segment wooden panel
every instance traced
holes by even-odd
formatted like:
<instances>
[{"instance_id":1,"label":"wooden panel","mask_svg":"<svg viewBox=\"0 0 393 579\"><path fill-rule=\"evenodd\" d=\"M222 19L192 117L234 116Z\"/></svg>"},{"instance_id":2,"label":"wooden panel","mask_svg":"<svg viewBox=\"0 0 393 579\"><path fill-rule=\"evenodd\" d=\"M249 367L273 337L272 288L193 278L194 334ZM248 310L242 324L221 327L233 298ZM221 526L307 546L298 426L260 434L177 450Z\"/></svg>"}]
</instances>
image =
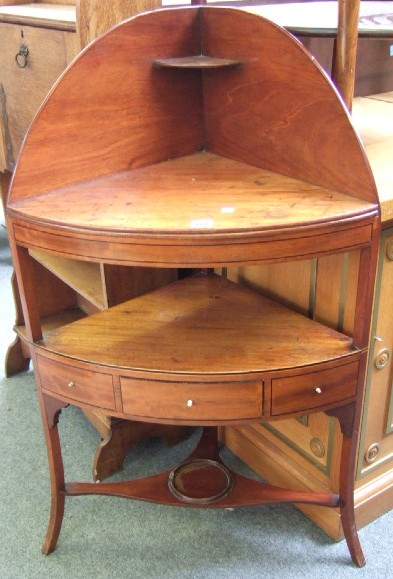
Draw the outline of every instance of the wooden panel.
<instances>
[{"instance_id":1,"label":"wooden panel","mask_svg":"<svg viewBox=\"0 0 393 579\"><path fill-rule=\"evenodd\" d=\"M76 47L72 50L76 37L75 33L29 27L0 23L0 73L3 97L0 99L3 131L7 144L7 152L6 165L9 170L13 169L24 136L39 106L53 84L69 62L65 54L70 53L76 54ZM19 68L15 61L15 56L18 52L22 43L26 45L29 51L25 68Z\"/></svg>"},{"instance_id":2,"label":"wooden panel","mask_svg":"<svg viewBox=\"0 0 393 579\"><path fill-rule=\"evenodd\" d=\"M40 380L43 388L66 397L66 398L106 409L115 410L115 400L112 375L106 374L102 374L98 372L81 369L76 367L51 360L38 354L37 359Z\"/></svg>"},{"instance_id":3,"label":"wooden panel","mask_svg":"<svg viewBox=\"0 0 393 579\"><path fill-rule=\"evenodd\" d=\"M273 264L249 267L245 266L229 268L227 273L228 278L263 294L282 303L287 306L295 309L305 315L310 315L313 311L313 307L315 287L315 264L316 260Z\"/></svg>"},{"instance_id":4,"label":"wooden panel","mask_svg":"<svg viewBox=\"0 0 393 579\"><path fill-rule=\"evenodd\" d=\"M311 410L319 406L326 405L339 400L344 400L353 398L356 394L358 371L358 363L352 363L346 365L327 370L290 377L281 378L272 380L272 414L275 415L301 411Z\"/></svg>"},{"instance_id":5,"label":"wooden panel","mask_svg":"<svg viewBox=\"0 0 393 579\"><path fill-rule=\"evenodd\" d=\"M258 425L260 427L252 426L263 432L267 429L271 435L281 441L294 456L303 457L312 465L328 476L332 473L333 459L334 427L333 419L328 417L325 413L321 412L294 419L277 420L269 424Z\"/></svg>"},{"instance_id":6,"label":"wooden panel","mask_svg":"<svg viewBox=\"0 0 393 579\"><path fill-rule=\"evenodd\" d=\"M86 45L98 36L119 22L137 13L161 7L161 0L76 0L78 28L82 47Z\"/></svg>"},{"instance_id":7,"label":"wooden panel","mask_svg":"<svg viewBox=\"0 0 393 579\"><path fill-rule=\"evenodd\" d=\"M362 435L359 453L359 476L364 476L376 470L379 474L393 468L392 458L393 454L392 412L393 406L393 329L390 312L393 308L393 232L391 228L382 235L379 269L375 304L374 321L371 338L370 360L366 388L365 404Z\"/></svg>"},{"instance_id":8,"label":"wooden panel","mask_svg":"<svg viewBox=\"0 0 393 579\"><path fill-rule=\"evenodd\" d=\"M99 264L94 263L71 260L40 251L35 250L31 250L30 254L47 269L56 275L56 277L62 280L69 286L74 289L93 304L100 309L108 307L106 297L104 291L104 285Z\"/></svg>"},{"instance_id":9,"label":"wooden panel","mask_svg":"<svg viewBox=\"0 0 393 579\"><path fill-rule=\"evenodd\" d=\"M342 298L342 293L344 289L342 286L342 273L344 256L340 254L318 259L318 267L315 304L314 313L314 319L320 322L336 328L342 327L342 314L339 309L343 307Z\"/></svg>"},{"instance_id":10,"label":"wooden panel","mask_svg":"<svg viewBox=\"0 0 393 579\"><path fill-rule=\"evenodd\" d=\"M237 420L262 417L262 381L247 382L219 383L212 382L203 384L191 383L138 380L127 378L122 378L121 383L123 406L123 412L127 414L151 418L178 419L190 421L217 420Z\"/></svg>"},{"instance_id":11,"label":"wooden panel","mask_svg":"<svg viewBox=\"0 0 393 579\"><path fill-rule=\"evenodd\" d=\"M232 71L222 71L205 75L206 139L207 147L214 152L242 160L316 184L368 199L377 199L373 177L366 168L364 158L346 111L333 91L326 91L326 78L317 71L317 66L300 44L292 45L292 38L284 31L280 31L267 21L260 21L247 13L242 21L242 30L235 25L238 19L237 12L206 10L204 14L204 43L207 54L246 61L246 65ZM339 143L345 143L345 156L341 155Z\"/></svg>"},{"instance_id":12,"label":"wooden panel","mask_svg":"<svg viewBox=\"0 0 393 579\"><path fill-rule=\"evenodd\" d=\"M275 241L264 241L253 242L234 235L234 241L229 235L224 234L222 243L206 243L207 239L200 238L201 244L192 246L191 240L198 237L184 235L184 243L177 242L175 254L167 238L151 235L148 244L142 237L120 236L117 242L115 236L110 244L101 243L104 239L82 234L73 238L66 235L68 229L64 229L65 235L55 235L51 232L15 225L15 236L21 244L28 244L34 248L45 249L70 258L80 259L87 258L125 265L179 267L190 268L236 265L240 263L258 264L263 261L268 262L302 260L309 256L329 254L354 246L362 247L370 242L371 229L369 225L341 230L323 235L313 236L314 247L310 246L309 237L292 238L288 232L289 239L279 239Z\"/></svg>"},{"instance_id":13,"label":"wooden panel","mask_svg":"<svg viewBox=\"0 0 393 579\"><path fill-rule=\"evenodd\" d=\"M137 267L132 268L107 264L102 264L103 273L102 273L105 285L105 290L108 307L118 304L129 299L143 294L163 286L176 280L178 276L177 269Z\"/></svg>"},{"instance_id":14,"label":"wooden panel","mask_svg":"<svg viewBox=\"0 0 393 579\"><path fill-rule=\"evenodd\" d=\"M76 307L76 296L75 291L61 280L45 267L33 259L34 282L37 289L37 299L41 316L46 317L72 307Z\"/></svg>"},{"instance_id":15,"label":"wooden panel","mask_svg":"<svg viewBox=\"0 0 393 579\"><path fill-rule=\"evenodd\" d=\"M100 43L94 44L75 63L52 93L51 98L37 119L27 139L14 184L20 195L24 196L69 183L110 173L124 168L145 165L199 150L202 144L201 86L199 72L153 69L152 61L158 57L172 57L198 54L200 50L197 11L169 10L146 15L143 19L135 18L101 39ZM145 32L151 18L155 18L147 41ZM80 114L80 102L88 103L83 115ZM184 27L190 33L185 36Z\"/></svg>"}]
</instances>

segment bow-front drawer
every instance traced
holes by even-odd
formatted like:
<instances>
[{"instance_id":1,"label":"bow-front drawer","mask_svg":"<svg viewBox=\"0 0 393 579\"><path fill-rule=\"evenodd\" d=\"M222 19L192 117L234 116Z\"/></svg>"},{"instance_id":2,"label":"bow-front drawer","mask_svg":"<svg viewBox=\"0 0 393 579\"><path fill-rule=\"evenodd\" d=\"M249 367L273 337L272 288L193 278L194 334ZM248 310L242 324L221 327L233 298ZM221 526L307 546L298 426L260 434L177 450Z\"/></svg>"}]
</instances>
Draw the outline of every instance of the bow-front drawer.
<instances>
[{"instance_id":1,"label":"bow-front drawer","mask_svg":"<svg viewBox=\"0 0 393 579\"><path fill-rule=\"evenodd\" d=\"M122 377L121 384L123 407L123 413L136 416L159 419L168 419L193 421L238 420L262 417L262 381L256 381L204 383L197 383L143 380Z\"/></svg>"},{"instance_id":2,"label":"bow-front drawer","mask_svg":"<svg viewBox=\"0 0 393 579\"><path fill-rule=\"evenodd\" d=\"M353 398L356 394L358 374L358 361L325 370L293 376L274 379L272 381L272 416L277 415L311 410L331 404L335 402Z\"/></svg>"},{"instance_id":3,"label":"bow-front drawer","mask_svg":"<svg viewBox=\"0 0 393 579\"><path fill-rule=\"evenodd\" d=\"M38 369L42 388L61 395L71 400L107 409L115 409L115 401L112 375L90 371L52 360L39 355L37 357Z\"/></svg>"}]
</instances>

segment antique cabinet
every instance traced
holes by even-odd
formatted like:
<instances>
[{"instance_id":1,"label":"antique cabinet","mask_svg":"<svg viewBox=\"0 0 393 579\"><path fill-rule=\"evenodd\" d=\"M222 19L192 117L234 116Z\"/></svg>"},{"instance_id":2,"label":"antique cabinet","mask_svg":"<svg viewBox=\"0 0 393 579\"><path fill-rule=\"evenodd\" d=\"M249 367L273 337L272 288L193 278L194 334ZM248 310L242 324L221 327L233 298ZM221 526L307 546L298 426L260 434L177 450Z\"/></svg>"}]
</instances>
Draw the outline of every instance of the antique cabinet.
<instances>
[{"instance_id":1,"label":"antique cabinet","mask_svg":"<svg viewBox=\"0 0 393 579\"><path fill-rule=\"evenodd\" d=\"M390 308L390 218L391 178L389 141L393 131L389 121L391 100L388 94L357 100L354 105L354 119L364 140L376 178L382 202L382 217L384 229L381 241L380 262L376 292L374 328L371 338L371 353L357 470L357 488L355 498L358 525L363 525L390 508L393 503L391 458L392 454L391 418L392 412L390 318L385 314ZM82 45L131 11L130 2L106 2L70 0L49 5L37 2L26 18L24 2L12 2L15 6L6 14L0 13L0 25L14 31L15 51L10 53L7 68L1 69L3 61L0 55L0 70L11 71L19 89L4 90L7 85L2 76L0 99L0 167L11 169L23 135L38 105L35 93L41 86L42 98L55 77L73 57ZM264 476L291 484L298 480L303 483L304 468L309 469L308 476L311 485L318 486L321 480L329 488L337 488L340 435L333 420L323 415L311 415L305 418L269 425L228 429L225 435L228 446ZM346 256L318 259L298 265L283 264L246 271L229 270L229 276L292 305L317 319L327 319L337 328L347 328L353 314L353 273L356 269L356 257ZM35 251L35 266L43 294L53 298L40 306L53 313L76 303L79 310L90 313L121 301L134 292L141 292L147 280L131 278L126 268L107 264L79 263ZM360 38L357 90L365 94L369 82L389 86L390 73L383 55L379 62L378 79L365 80L364 75L370 68L369 38ZM135 440L135 431L122 429L119 421L113 431L113 422L107 414L89 414L104 440L112 437L112 442L125 448ZM339 516L329 511L306 508L316 522L336 538L342 537ZM28 66L21 68L14 62L27 30L40 40L45 49L35 51L30 44ZM8 373L12 373L24 367L30 355L18 338L10 349L7 364ZM301 31L294 29L294 33L314 52L328 71L331 65L331 48L321 50L321 43L311 34L301 35ZM97 479L120 467L124 450L118 457L108 454L108 463L98 475L96 461L93 470ZM23 124L10 130L10 114L4 106L13 100L18 114L11 117ZM23 315L15 284L18 333L23 336ZM59 56L61 64L57 69L54 57L49 59L54 68L44 66L48 50ZM372 38L372 47L381 45L380 50L385 50L389 39ZM10 173L5 172L2 181L5 194ZM174 279L160 272L160 284ZM133 3L136 10L148 7L146 2ZM27 76L34 90L24 81ZM279 469L278 455L283 463ZM34 82L36 72L40 82Z\"/></svg>"},{"instance_id":2,"label":"antique cabinet","mask_svg":"<svg viewBox=\"0 0 393 579\"><path fill-rule=\"evenodd\" d=\"M7 202L7 221L24 314L26 339L33 360L47 444L51 478L51 516L43 551L49 554L55 547L61 527L66 496L93 494L113 495L180 506L227 507L290 501L339 511L352 560L361 567L364 559L354 523L353 492L356 453L362 408L380 224L378 195L368 162L344 104L313 58L284 30L258 16L227 8L197 7L156 11L127 20L85 50L54 87L27 135ZM189 458L169 471L134 481L99 483L65 482L57 424L61 410L69 404L136 421L204 427L200 443ZM340 464L336 489L326 489L321 476L318 489L309 487L309 469L305 465L302 488L269 485L235 474L220 459L217 435L218 427L257 428L261 422L278 432L285 417L300 422L322 412L343 441L331 459ZM193 274L93 314L86 310L81 318L72 305L55 326L41 306L34 269L38 252L84 264L127 265L131 272L158 270L195 270ZM301 296L308 286L309 305L292 300L283 305L274 299L275 275L282 267L293 274ZM343 292L344 271L349 300L338 325L326 300ZM269 269L270 297L263 297L253 284L263 267ZM330 287L319 285L318 271L342 264L340 275L330 275ZM319 306L310 312L310 300ZM338 149L337 138L346 146Z\"/></svg>"}]
</instances>

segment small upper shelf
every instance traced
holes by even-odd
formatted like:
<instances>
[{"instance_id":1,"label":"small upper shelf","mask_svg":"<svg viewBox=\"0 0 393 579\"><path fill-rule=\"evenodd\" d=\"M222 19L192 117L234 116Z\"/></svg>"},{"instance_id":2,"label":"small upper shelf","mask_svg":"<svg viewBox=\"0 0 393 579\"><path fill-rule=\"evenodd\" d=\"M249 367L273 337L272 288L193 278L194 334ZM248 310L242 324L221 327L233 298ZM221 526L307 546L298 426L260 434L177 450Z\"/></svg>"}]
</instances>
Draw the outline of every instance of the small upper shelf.
<instances>
[{"instance_id":1,"label":"small upper shelf","mask_svg":"<svg viewBox=\"0 0 393 579\"><path fill-rule=\"evenodd\" d=\"M240 61L228 59L211 57L206 55L197 55L195 56L185 57L156 59L154 63L157 67L170 68L199 69L212 69L232 67L237 67L241 65Z\"/></svg>"}]
</instances>

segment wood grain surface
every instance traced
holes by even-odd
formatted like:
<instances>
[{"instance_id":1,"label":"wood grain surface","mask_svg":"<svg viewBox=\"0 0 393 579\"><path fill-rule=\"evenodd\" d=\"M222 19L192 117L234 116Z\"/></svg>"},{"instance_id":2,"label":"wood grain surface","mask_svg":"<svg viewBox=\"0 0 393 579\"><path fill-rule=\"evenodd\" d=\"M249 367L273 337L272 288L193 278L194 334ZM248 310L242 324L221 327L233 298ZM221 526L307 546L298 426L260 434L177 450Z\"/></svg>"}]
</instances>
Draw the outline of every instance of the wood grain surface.
<instances>
[{"instance_id":1,"label":"wood grain surface","mask_svg":"<svg viewBox=\"0 0 393 579\"><path fill-rule=\"evenodd\" d=\"M68 357L116 367L140 369L157 372L201 374L206 376L223 373L237 374L307 366L332 359L345 357L354 353L351 339L233 283L218 276L202 276L184 279L153 292L48 333L40 346L51 352L57 352Z\"/></svg>"}]
</instances>

